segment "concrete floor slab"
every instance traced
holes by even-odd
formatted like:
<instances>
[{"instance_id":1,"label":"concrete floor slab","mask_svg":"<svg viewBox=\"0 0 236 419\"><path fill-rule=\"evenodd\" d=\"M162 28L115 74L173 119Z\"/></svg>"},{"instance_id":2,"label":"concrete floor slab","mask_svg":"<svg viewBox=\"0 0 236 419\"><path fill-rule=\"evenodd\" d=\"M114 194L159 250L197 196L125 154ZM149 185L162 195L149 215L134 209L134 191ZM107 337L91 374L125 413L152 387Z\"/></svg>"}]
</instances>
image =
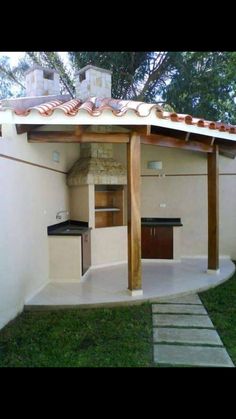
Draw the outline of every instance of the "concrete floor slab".
<instances>
[{"instance_id":1,"label":"concrete floor slab","mask_svg":"<svg viewBox=\"0 0 236 419\"><path fill-rule=\"evenodd\" d=\"M199 344L203 344L223 346L223 344L216 330L210 329L199 329L163 328L153 328L153 339L155 343L161 342L172 343L176 343Z\"/></svg>"},{"instance_id":2,"label":"concrete floor slab","mask_svg":"<svg viewBox=\"0 0 236 419\"><path fill-rule=\"evenodd\" d=\"M194 314L207 314L207 312L203 305L198 305L190 304L192 305L182 304L152 304L152 312L155 313L174 313L179 314L177 313Z\"/></svg>"},{"instance_id":3,"label":"concrete floor slab","mask_svg":"<svg viewBox=\"0 0 236 419\"><path fill-rule=\"evenodd\" d=\"M234 365L225 349L220 347L212 347L186 346L168 345L154 344L154 362L160 364L176 365L180 365L206 367L234 367Z\"/></svg>"},{"instance_id":4,"label":"concrete floor slab","mask_svg":"<svg viewBox=\"0 0 236 419\"><path fill-rule=\"evenodd\" d=\"M51 282L33 296L28 299L24 308L33 309L35 305L43 309L44 307L63 306L75 305L82 306L117 303L123 302L127 303L168 299L174 297L181 297L180 302L187 303L199 303L198 298L193 296L185 297L182 301L182 295L189 293L196 293L218 285L231 277L236 267L230 259L220 259L220 274L207 274L207 258L186 258L179 262L142 262L143 295L133 297L129 295L127 291L128 283L128 274L127 263L101 268L91 269L84 281L76 283Z\"/></svg>"},{"instance_id":5,"label":"concrete floor slab","mask_svg":"<svg viewBox=\"0 0 236 419\"><path fill-rule=\"evenodd\" d=\"M214 328L214 326L209 317L205 315L201 315L173 314L153 314L153 326L171 326L175 327L176 326L195 327L199 327L204 328L208 327L210 328Z\"/></svg>"}]
</instances>

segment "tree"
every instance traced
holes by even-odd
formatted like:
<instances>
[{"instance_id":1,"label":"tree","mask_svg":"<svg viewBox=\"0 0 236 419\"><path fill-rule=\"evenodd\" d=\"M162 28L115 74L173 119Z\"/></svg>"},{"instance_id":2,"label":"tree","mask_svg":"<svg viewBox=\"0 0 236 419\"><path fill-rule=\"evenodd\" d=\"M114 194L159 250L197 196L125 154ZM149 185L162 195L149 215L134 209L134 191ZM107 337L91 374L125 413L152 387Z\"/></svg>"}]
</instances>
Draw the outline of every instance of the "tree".
<instances>
[{"instance_id":1,"label":"tree","mask_svg":"<svg viewBox=\"0 0 236 419\"><path fill-rule=\"evenodd\" d=\"M112 98L127 99L150 102L155 101L165 85L165 81L170 77L173 70L173 57L176 53L166 52L124 52L69 52L69 56L72 63L73 68L79 69L89 64L107 69L112 71Z\"/></svg>"},{"instance_id":2,"label":"tree","mask_svg":"<svg viewBox=\"0 0 236 419\"><path fill-rule=\"evenodd\" d=\"M3 99L7 97L11 97L14 95L14 91L18 93L16 94L22 95L24 88L24 86L21 81L21 70L24 71L23 70L23 65L19 66L22 68L19 70L18 66L11 68L9 61L9 57L5 56L3 56L0 60L0 99Z\"/></svg>"},{"instance_id":3,"label":"tree","mask_svg":"<svg viewBox=\"0 0 236 419\"><path fill-rule=\"evenodd\" d=\"M174 66L175 70L169 84L163 90L163 99L170 105L175 108L178 113L184 113L211 120L216 120L233 123L236 123L236 79L235 75L236 61L236 52L182 52L175 56Z\"/></svg>"}]
</instances>

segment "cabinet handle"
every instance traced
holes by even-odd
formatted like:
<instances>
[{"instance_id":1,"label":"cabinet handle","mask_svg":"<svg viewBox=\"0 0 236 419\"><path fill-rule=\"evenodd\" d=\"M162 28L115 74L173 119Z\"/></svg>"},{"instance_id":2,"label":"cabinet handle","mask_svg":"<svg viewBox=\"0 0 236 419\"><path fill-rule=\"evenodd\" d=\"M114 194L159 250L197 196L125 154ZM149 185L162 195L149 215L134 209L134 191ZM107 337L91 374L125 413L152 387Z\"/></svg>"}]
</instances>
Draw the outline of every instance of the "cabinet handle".
<instances>
[{"instance_id":1,"label":"cabinet handle","mask_svg":"<svg viewBox=\"0 0 236 419\"><path fill-rule=\"evenodd\" d=\"M154 238L155 236L155 227L153 228L154 232Z\"/></svg>"}]
</instances>

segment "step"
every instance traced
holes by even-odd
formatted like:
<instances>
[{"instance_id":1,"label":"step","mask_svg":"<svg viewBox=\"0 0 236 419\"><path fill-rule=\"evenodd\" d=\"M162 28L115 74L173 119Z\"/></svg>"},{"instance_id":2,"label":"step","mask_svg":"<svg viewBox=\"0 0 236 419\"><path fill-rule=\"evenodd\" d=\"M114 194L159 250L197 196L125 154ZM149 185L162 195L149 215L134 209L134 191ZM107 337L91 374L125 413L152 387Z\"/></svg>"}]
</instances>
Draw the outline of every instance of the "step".
<instances>
[{"instance_id":1,"label":"step","mask_svg":"<svg viewBox=\"0 0 236 419\"><path fill-rule=\"evenodd\" d=\"M188 294L188 295L181 297L170 297L164 298L159 301L162 303L168 303L185 304L199 304L201 305L202 303L200 299L197 294Z\"/></svg>"},{"instance_id":2,"label":"step","mask_svg":"<svg viewBox=\"0 0 236 419\"><path fill-rule=\"evenodd\" d=\"M152 312L155 313L171 313L200 314L207 314L207 312L203 306L202 305L198 305L190 304L192 305L182 304L152 304Z\"/></svg>"},{"instance_id":3,"label":"step","mask_svg":"<svg viewBox=\"0 0 236 419\"><path fill-rule=\"evenodd\" d=\"M153 326L175 326L198 327L207 328L205 327L214 328L214 326L210 319L207 315L200 315L174 314L153 314Z\"/></svg>"},{"instance_id":4,"label":"step","mask_svg":"<svg viewBox=\"0 0 236 419\"><path fill-rule=\"evenodd\" d=\"M178 365L194 366L213 367L234 367L234 365L225 349L220 347L212 347L186 346L174 345L154 344L154 362L159 364Z\"/></svg>"},{"instance_id":5,"label":"step","mask_svg":"<svg viewBox=\"0 0 236 419\"><path fill-rule=\"evenodd\" d=\"M217 332L213 329L201 329L167 328L153 328L153 339L155 343L161 342L174 343L200 344L204 344L213 345L224 346Z\"/></svg>"}]
</instances>

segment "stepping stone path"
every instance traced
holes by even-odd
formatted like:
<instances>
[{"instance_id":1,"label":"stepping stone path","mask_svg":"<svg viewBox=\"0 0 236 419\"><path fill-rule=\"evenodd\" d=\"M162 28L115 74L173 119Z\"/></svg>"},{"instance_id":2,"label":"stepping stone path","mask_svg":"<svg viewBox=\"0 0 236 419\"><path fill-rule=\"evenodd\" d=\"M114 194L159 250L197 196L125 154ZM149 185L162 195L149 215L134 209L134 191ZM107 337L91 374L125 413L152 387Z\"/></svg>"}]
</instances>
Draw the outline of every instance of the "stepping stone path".
<instances>
[{"instance_id":1,"label":"stepping stone path","mask_svg":"<svg viewBox=\"0 0 236 419\"><path fill-rule=\"evenodd\" d=\"M235 367L225 348L199 297L195 293L184 297L176 298L168 298L157 303L152 303L153 330L154 352L154 362L160 365L173 366L212 367Z\"/></svg>"}]
</instances>

